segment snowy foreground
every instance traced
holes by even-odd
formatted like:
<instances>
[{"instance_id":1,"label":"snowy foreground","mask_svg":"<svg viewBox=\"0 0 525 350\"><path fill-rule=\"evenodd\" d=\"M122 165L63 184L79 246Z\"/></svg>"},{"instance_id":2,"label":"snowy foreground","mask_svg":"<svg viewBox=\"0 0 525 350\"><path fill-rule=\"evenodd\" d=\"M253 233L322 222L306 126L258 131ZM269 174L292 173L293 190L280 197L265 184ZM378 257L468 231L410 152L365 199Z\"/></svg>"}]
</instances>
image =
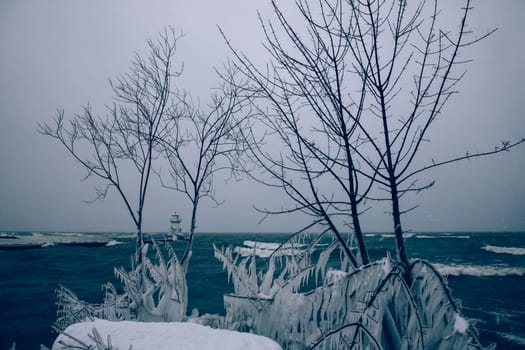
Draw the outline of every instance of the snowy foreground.
<instances>
[{"instance_id":1,"label":"snowy foreground","mask_svg":"<svg viewBox=\"0 0 525 350\"><path fill-rule=\"evenodd\" d=\"M162 350L166 349L175 350L181 349L188 350L198 349L203 350L221 349L236 350L281 350L280 345L268 338L252 334L220 329L215 329L195 323L167 322L145 322L123 321L113 322L99 319L73 324L64 331L69 337L63 334L57 337L51 350L59 350L65 348L64 345L75 346L81 345L71 337L73 337L85 344L95 346L95 342L88 336L93 334L93 329L96 329L104 343L108 346L108 334L114 350L128 350L131 345L133 350L142 350L151 349Z\"/></svg>"}]
</instances>

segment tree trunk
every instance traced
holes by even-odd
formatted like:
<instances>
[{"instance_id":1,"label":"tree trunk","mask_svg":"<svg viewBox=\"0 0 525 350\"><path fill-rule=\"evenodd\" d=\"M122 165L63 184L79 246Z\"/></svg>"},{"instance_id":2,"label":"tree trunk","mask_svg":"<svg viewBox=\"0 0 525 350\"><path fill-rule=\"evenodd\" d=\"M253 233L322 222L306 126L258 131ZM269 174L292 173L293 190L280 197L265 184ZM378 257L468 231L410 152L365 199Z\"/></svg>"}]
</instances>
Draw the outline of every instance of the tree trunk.
<instances>
[{"instance_id":1,"label":"tree trunk","mask_svg":"<svg viewBox=\"0 0 525 350\"><path fill-rule=\"evenodd\" d=\"M343 121L344 136L345 144L345 149L346 155L348 162L348 177L350 198L351 214L354 230L354 234L356 238L361 259L361 263L365 265L369 263L369 257L364 240L362 231L360 223L356 195L357 197L356 189L356 185L354 185L354 165L352 156L350 148L349 138L348 134L346 130L346 126Z\"/></svg>"},{"instance_id":2,"label":"tree trunk","mask_svg":"<svg viewBox=\"0 0 525 350\"><path fill-rule=\"evenodd\" d=\"M192 213L192 214L190 226L190 233L187 247L183 257L181 260L181 264L184 268L186 271L189 264L189 260L191 256L192 249L193 243L193 238L196 227L196 217L198 205L198 199L197 199L193 202Z\"/></svg>"},{"instance_id":3,"label":"tree trunk","mask_svg":"<svg viewBox=\"0 0 525 350\"><path fill-rule=\"evenodd\" d=\"M140 219L136 226L137 233L136 240L136 260L137 266L141 264L142 262L142 250L144 243Z\"/></svg>"},{"instance_id":4,"label":"tree trunk","mask_svg":"<svg viewBox=\"0 0 525 350\"><path fill-rule=\"evenodd\" d=\"M391 178L390 181L391 196L392 206L392 214L394 226L394 230L396 241L396 247L397 259L401 262L404 267L408 272L409 262L408 257L406 251L401 223L401 214L399 204L399 197L397 188L397 184L395 180Z\"/></svg>"},{"instance_id":5,"label":"tree trunk","mask_svg":"<svg viewBox=\"0 0 525 350\"><path fill-rule=\"evenodd\" d=\"M360 253L361 258L361 262L364 266L369 263L369 258L360 224L359 216L357 210L357 205L355 202L355 198L351 202L351 208L352 214L351 212L353 223L354 229L354 233L358 244L358 248Z\"/></svg>"}]
</instances>

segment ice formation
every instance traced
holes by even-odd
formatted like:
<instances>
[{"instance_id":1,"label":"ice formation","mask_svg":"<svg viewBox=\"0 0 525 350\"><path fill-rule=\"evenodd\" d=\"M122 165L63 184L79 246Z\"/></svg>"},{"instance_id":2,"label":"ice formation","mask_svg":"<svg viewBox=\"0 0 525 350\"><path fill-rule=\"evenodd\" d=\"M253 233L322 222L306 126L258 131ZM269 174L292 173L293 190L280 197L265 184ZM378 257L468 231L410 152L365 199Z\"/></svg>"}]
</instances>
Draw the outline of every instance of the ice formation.
<instances>
[{"instance_id":1,"label":"ice formation","mask_svg":"<svg viewBox=\"0 0 525 350\"><path fill-rule=\"evenodd\" d=\"M121 281L125 292L120 294L110 282L105 287L105 297L103 303L99 305L92 305L79 300L73 292L66 288L61 286L57 293L58 298L57 325L61 331L68 326L88 319L101 318L114 321L121 320L133 320L154 322L181 321L185 318L188 300L188 293L186 279L186 272L187 266L182 266L179 261L173 248L168 244L166 245L167 257L166 259L160 247L155 243L153 244L154 256L153 260L148 254L149 244L144 245L141 252L142 256L141 262L128 271L122 268L115 268L115 274Z\"/></svg>"},{"instance_id":2,"label":"ice formation","mask_svg":"<svg viewBox=\"0 0 525 350\"><path fill-rule=\"evenodd\" d=\"M223 264L234 287L234 293L225 295L226 325L231 329L263 335L275 340L286 349L482 349L475 333L460 313L460 309L453 300L444 280L436 269L425 260L414 260L409 267L407 284L405 271L388 257L353 270L334 243L329 245L321 253L307 247L299 255L285 256L275 254L264 260L258 259L256 255L240 257L231 247L219 249L215 247L215 255ZM308 246L313 248L317 241ZM340 262L334 267L334 260Z\"/></svg>"},{"instance_id":3,"label":"ice formation","mask_svg":"<svg viewBox=\"0 0 525 350\"><path fill-rule=\"evenodd\" d=\"M173 249L167 246L168 256L166 260L158 245L154 244L154 260L148 256L148 245L143 247L141 263L129 270L115 269L124 286L124 294L119 294L114 286L108 284L103 305L91 305L81 301L70 291L64 288L59 291L59 317L57 323L61 330L77 322L85 326L72 326L66 330L74 332L77 327L86 335L86 320L97 323L97 331L115 337L139 325L153 334L163 333L158 346L169 346L174 349L187 339L176 333L193 325L181 325L175 321L190 321L223 329L219 333L226 338L224 329L257 334L272 339L285 349L422 349L481 349L474 329L461 315L461 311L452 298L445 281L436 267L423 260L413 260L408 267L402 267L388 256L376 262L354 268L335 240L327 242L320 236L311 238L299 238L277 246L269 244L260 245L273 252L264 259L257 255L257 244L253 244L251 255L246 255L232 247L215 248L215 257L221 261L233 286L233 293L224 295L225 317L209 315L199 317L197 312L188 317L186 313L187 302L186 267L180 264ZM147 324L120 322L106 332L97 318L109 320L131 320L152 322ZM237 336L231 336L236 339L231 345L212 342L212 347L233 349L240 344ZM208 349L193 339L184 349ZM152 337L146 348L159 348ZM289 252L291 248L294 254L280 254L280 249ZM214 336L195 330L205 338ZM92 334L92 338L101 339L106 338ZM124 350L132 342L122 344ZM133 349L141 349L134 342Z\"/></svg>"},{"instance_id":4,"label":"ice formation","mask_svg":"<svg viewBox=\"0 0 525 350\"><path fill-rule=\"evenodd\" d=\"M458 314L455 315L454 330L456 332L458 332L462 334L466 334L468 327L469 329L469 324L467 320L462 317Z\"/></svg>"}]
</instances>

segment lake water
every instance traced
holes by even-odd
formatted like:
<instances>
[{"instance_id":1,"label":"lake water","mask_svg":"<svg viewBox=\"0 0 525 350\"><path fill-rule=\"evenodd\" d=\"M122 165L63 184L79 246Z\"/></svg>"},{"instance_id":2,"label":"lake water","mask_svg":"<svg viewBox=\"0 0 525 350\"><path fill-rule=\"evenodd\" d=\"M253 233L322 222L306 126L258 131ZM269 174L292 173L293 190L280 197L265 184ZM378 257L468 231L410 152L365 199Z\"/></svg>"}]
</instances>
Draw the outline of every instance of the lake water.
<instances>
[{"instance_id":1,"label":"lake water","mask_svg":"<svg viewBox=\"0 0 525 350\"><path fill-rule=\"evenodd\" d=\"M75 292L80 299L93 303L101 303L103 298L102 284L109 282L119 285L113 274L113 268L122 266L129 269L134 243L129 234L109 233L50 233L11 232L7 234L30 235L95 236L119 241L123 244L98 247L68 246L52 246L36 249L0 250L0 350L7 349L15 342L18 350L29 349L38 349L40 344L50 347L56 335L50 328L56 318L55 291L58 285L63 285ZM478 328L482 344L498 343L498 349L521 349L525 347L525 232L462 232L458 233L415 233L406 238L408 255L412 258L424 258L436 266L441 273L447 275L448 283L454 297L461 300L463 315ZM214 258L212 243L218 246L239 245L246 240L262 242L281 242L287 234L241 233L231 234L208 233L196 235L190 269L188 273L189 299L188 312L197 307L200 313L215 313L224 314L222 295L233 291L219 261ZM395 257L394 240L390 234L367 234L367 245L372 259L383 258L388 250Z\"/></svg>"}]
</instances>

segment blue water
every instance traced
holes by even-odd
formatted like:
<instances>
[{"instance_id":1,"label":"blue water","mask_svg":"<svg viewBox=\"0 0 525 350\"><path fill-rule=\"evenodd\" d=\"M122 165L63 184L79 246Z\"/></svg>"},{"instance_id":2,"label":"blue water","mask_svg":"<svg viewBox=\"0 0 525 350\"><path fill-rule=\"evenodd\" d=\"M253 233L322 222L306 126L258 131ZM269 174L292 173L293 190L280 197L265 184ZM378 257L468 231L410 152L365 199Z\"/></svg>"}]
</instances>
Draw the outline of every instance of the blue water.
<instances>
[{"instance_id":1,"label":"blue water","mask_svg":"<svg viewBox=\"0 0 525 350\"><path fill-rule=\"evenodd\" d=\"M477 326L482 344L498 343L498 349L525 349L525 233L417 233L406 240L408 254L413 258L426 258L443 272L448 274L448 282L454 297L461 300L464 315ZM56 335L50 328L56 317L55 290L60 283L74 291L80 299L98 304L103 300L102 284L109 282L119 285L113 275L113 268L121 266L130 269L130 256L134 249L134 243L129 237L112 233L96 235L115 238L126 243L107 247L92 247L54 246L37 249L11 250L0 250L0 350L7 349L16 341L17 349L38 349L40 344L50 347ZM282 242L286 234L217 234L207 233L196 236L188 277L189 293L189 311L197 307L200 313L224 313L222 295L233 290L221 265L213 256L212 242L218 245L240 245L245 240L272 242ZM394 257L393 238L384 234L371 234L366 237L371 258L377 259L385 256L387 249ZM32 234L17 232L18 236Z\"/></svg>"}]
</instances>

